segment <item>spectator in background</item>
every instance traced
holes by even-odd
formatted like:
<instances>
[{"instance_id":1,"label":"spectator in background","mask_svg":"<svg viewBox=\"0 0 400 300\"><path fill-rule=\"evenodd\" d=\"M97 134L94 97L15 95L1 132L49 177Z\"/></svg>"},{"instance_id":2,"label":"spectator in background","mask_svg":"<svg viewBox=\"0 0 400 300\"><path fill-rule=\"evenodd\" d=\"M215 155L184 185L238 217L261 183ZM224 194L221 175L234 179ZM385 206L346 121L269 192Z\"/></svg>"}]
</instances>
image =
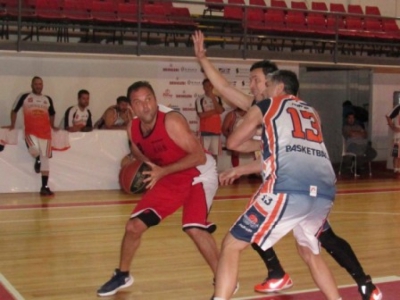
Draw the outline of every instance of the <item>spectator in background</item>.
<instances>
[{"instance_id":1,"label":"spectator in background","mask_svg":"<svg viewBox=\"0 0 400 300\"><path fill-rule=\"evenodd\" d=\"M221 115L224 111L221 98L217 96L213 93L213 86L209 79L203 79L203 88L205 93L197 98L195 102L196 111L198 116L200 120L200 133L202 146L213 155L216 160L221 151L221 120L220 113Z\"/></svg>"},{"instance_id":2,"label":"spectator in background","mask_svg":"<svg viewBox=\"0 0 400 300\"><path fill-rule=\"evenodd\" d=\"M133 114L128 98L124 96L119 96L117 99L117 104L109 107L105 111L100 119L95 123L94 127L98 129L121 129L125 130L128 123L133 118Z\"/></svg>"},{"instance_id":3,"label":"spectator in background","mask_svg":"<svg viewBox=\"0 0 400 300\"><path fill-rule=\"evenodd\" d=\"M368 111L364 108L360 106L357 106L353 105L351 101L347 100L343 102L342 107L342 115L343 125L345 125L347 116L351 113L354 114L357 125L358 123L364 130L365 128L365 123L368 123L369 119L369 115Z\"/></svg>"},{"instance_id":4,"label":"spectator in background","mask_svg":"<svg viewBox=\"0 0 400 300\"><path fill-rule=\"evenodd\" d=\"M240 122L241 122L242 118L246 113L246 111L245 111L240 108L237 108L226 114L222 126L222 133L226 138L227 139ZM231 151L231 161L232 167L237 167L239 164L239 152L233 151Z\"/></svg>"},{"instance_id":5,"label":"spectator in background","mask_svg":"<svg viewBox=\"0 0 400 300\"><path fill-rule=\"evenodd\" d=\"M343 136L345 140L346 146L346 151L351 152L357 155L357 159L363 159L364 161L361 160L360 163L367 161L371 161L375 158L377 154L375 150L371 147L369 142L367 138L368 136L367 131L360 125L356 121L355 114L351 112L346 116L346 122L342 129Z\"/></svg>"},{"instance_id":6,"label":"spectator in background","mask_svg":"<svg viewBox=\"0 0 400 300\"><path fill-rule=\"evenodd\" d=\"M11 130L14 129L19 109L23 108L24 121L25 127L25 140L29 153L35 158L34 169L36 173L41 173L42 185L40 192L40 196L53 196L54 194L48 186L49 172L49 160L52 156L51 144L52 134L52 129L59 130L54 125L55 112L52 99L48 96L42 94L43 86L43 81L40 77L36 76L32 79L31 84L32 92L23 94L18 98L14 107L11 112L11 125L6 127Z\"/></svg>"},{"instance_id":7,"label":"spectator in background","mask_svg":"<svg viewBox=\"0 0 400 300\"><path fill-rule=\"evenodd\" d=\"M78 103L76 106L72 106L67 109L64 116L64 127L67 131L72 132L76 132L80 131L83 132L87 132L92 131L93 127L92 122L92 116L91 112L88 108L90 99L90 93L86 90L80 90L78 93Z\"/></svg>"},{"instance_id":8,"label":"spectator in background","mask_svg":"<svg viewBox=\"0 0 400 300\"><path fill-rule=\"evenodd\" d=\"M396 106L395 106L391 112L386 117L388 124L390 128L393 132L393 147L392 151L393 163L393 167L396 178L400 178L400 155L399 151L400 145L400 104Z\"/></svg>"}]
</instances>

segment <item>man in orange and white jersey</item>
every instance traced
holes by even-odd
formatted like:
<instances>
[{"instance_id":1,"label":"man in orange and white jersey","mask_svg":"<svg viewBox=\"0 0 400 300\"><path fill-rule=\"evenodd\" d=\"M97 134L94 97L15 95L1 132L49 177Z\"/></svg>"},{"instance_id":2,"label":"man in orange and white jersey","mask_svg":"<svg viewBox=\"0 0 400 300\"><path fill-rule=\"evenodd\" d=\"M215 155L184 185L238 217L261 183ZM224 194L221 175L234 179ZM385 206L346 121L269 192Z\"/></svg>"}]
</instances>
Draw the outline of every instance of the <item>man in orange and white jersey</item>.
<instances>
[{"instance_id":1,"label":"man in orange and white jersey","mask_svg":"<svg viewBox=\"0 0 400 300\"><path fill-rule=\"evenodd\" d=\"M195 102L195 106L197 114L199 118L200 127L199 130L200 134L200 138L203 148L211 153L217 162L218 155L221 154L221 130L222 124L220 114L222 114L224 111L221 98L213 93L213 86L209 79L203 79L203 87L205 94L198 97Z\"/></svg>"},{"instance_id":2,"label":"man in orange and white jersey","mask_svg":"<svg viewBox=\"0 0 400 300\"><path fill-rule=\"evenodd\" d=\"M315 282L328 300L336 300L341 299L332 274L320 254L319 242L317 237L330 211L335 195L335 176L323 140L318 116L314 109L296 97L299 85L296 74L290 71L280 70L270 74L266 84L265 94L272 97L259 102L248 111L243 121L227 140L227 148L243 152L255 151L261 145L253 137L259 125L263 126L262 136L263 176L264 181L249 203L244 213L237 219L224 239L218 265L214 300L230 299L235 288L240 254L248 245L255 243L265 250L271 247L286 234L293 230L299 253L308 266Z\"/></svg>"},{"instance_id":3,"label":"man in orange and white jersey","mask_svg":"<svg viewBox=\"0 0 400 300\"><path fill-rule=\"evenodd\" d=\"M49 170L49 159L52 155L51 148L51 140L52 128L54 129L54 122L55 112L52 99L48 96L42 94L43 86L43 81L39 76L34 76L31 83L32 92L28 93L25 93L18 98L14 107L11 112L11 125L7 128L14 129L18 111L22 108L23 110L25 129L25 139L29 152L35 159L34 169L36 173L41 173L42 183L40 191L40 195L45 196L53 196L54 194L48 186Z\"/></svg>"},{"instance_id":4,"label":"man in orange and white jersey","mask_svg":"<svg viewBox=\"0 0 400 300\"><path fill-rule=\"evenodd\" d=\"M400 179L400 150L399 152L400 144L400 104L396 106L393 109L386 117L388 124L388 125L393 132L393 146L392 151L393 163L394 173L396 177Z\"/></svg>"}]
</instances>

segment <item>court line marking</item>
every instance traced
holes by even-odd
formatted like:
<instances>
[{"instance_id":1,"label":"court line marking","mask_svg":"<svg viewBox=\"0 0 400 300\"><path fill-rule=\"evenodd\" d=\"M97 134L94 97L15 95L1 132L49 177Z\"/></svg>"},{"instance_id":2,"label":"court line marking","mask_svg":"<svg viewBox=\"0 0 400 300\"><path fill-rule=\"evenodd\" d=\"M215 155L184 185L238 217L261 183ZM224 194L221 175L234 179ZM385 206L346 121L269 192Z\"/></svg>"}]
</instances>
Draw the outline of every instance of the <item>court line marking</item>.
<instances>
[{"instance_id":1,"label":"court line marking","mask_svg":"<svg viewBox=\"0 0 400 300\"><path fill-rule=\"evenodd\" d=\"M49 198L45 203L38 204L34 204L0 205L0 209L7 210L21 210L44 209L67 208L79 207L80 208L84 207L103 206L123 205L128 204L137 204L141 199L116 200L112 201L113 200L102 202L90 202L82 203L78 202L66 203L51 203ZM379 189L354 189L350 190L338 191L336 193L337 196L346 195L355 195L384 194L396 192L400 192L400 188L383 188ZM250 198L254 194L243 194L245 195L225 196L216 196L213 201L230 201L236 199L246 199Z\"/></svg>"},{"instance_id":2,"label":"court line marking","mask_svg":"<svg viewBox=\"0 0 400 300\"><path fill-rule=\"evenodd\" d=\"M11 294L15 299L16 300L25 300L22 296L12 285L0 272L0 281L4 286L7 290L7 291L11 293Z\"/></svg>"},{"instance_id":3,"label":"court line marking","mask_svg":"<svg viewBox=\"0 0 400 300\"><path fill-rule=\"evenodd\" d=\"M62 221L83 220L89 220L102 219L109 218L107 219L119 218L123 218L128 219L130 215L129 213L125 214L105 215L88 216L84 217L70 217L50 218L46 218L46 221ZM351 211L332 211L331 214L336 214L353 215L351 216L358 215L374 215L395 216L400 216L400 212L373 212ZM37 221L36 217L31 219L15 220L16 219L10 220L0 220L0 224L17 223L23 223ZM219 210L215 209L211 212L214 214L237 213L238 215L244 211L242 209L234 210ZM69 208L75 208L74 206Z\"/></svg>"},{"instance_id":4,"label":"court line marking","mask_svg":"<svg viewBox=\"0 0 400 300\"><path fill-rule=\"evenodd\" d=\"M321 291L317 288L312 288L314 289L310 289L295 291L285 291L277 293L274 293L259 295L242 297L232 298L234 300L247 300L260 299L264 299L272 297L276 297L280 295L287 295L300 294L312 292L316 292ZM385 283L399 281L400 277L396 276L389 276L385 277L381 277L373 278L373 282L377 284L381 283ZM342 285L338 286L339 290L341 288L355 287L358 285L354 284L350 284L346 285Z\"/></svg>"}]
</instances>

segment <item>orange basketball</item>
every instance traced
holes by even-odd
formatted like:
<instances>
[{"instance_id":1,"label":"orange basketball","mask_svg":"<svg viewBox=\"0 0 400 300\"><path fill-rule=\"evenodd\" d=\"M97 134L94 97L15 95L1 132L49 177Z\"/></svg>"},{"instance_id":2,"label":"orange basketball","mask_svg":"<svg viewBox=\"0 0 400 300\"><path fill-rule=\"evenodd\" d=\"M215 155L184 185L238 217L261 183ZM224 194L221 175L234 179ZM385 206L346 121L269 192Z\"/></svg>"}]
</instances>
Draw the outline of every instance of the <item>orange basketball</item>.
<instances>
[{"instance_id":1,"label":"orange basketball","mask_svg":"<svg viewBox=\"0 0 400 300\"><path fill-rule=\"evenodd\" d=\"M122 158L120 165L121 168L130 163L134 161L135 160L132 156L131 154L128 154Z\"/></svg>"},{"instance_id":2,"label":"orange basketball","mask_svg":"<svg viewBox=\"0 0 400 300\"><path fill-rule=\"evenodd\" d=\"M142 172L150 169L150 167L146 164L140 161L136 160L123 166L120 171L119 176L119 182L122 190L129 194L135 194L143 192L145 189L146 184L142 181L146 178L145 177Z\"/></svg>"}]
</instances>

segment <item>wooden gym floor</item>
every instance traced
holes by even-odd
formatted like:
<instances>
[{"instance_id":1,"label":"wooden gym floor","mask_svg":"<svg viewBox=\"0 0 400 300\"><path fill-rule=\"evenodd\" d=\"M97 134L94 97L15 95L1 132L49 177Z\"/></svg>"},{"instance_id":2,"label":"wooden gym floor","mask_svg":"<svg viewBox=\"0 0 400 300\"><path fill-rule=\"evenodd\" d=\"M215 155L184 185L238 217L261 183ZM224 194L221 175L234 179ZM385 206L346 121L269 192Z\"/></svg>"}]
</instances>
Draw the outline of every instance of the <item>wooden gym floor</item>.
<instances>
[{"instance_id":1,"label":"wooden gym floor","mask_svg":"<svg viewBox=\"0 0 400 300\"><path fill-rule=\"evenodd\" d=\"M96 291L111 275L118 262L120 242L124 231L124 225L139 196L127 195L117 191L85 191L81 192L58 192L52 200L41 199L37 193L11 194L2 194L0 202L0 299L50 300L83 300L98 299ZM390 172L382 171L372 177L364 176L355 180L348 173L338 180L338 194L330 219L334 231L349 241L366 271L377 281L383 281L387 278L400 275L400 242L399 238L400 216L400 180L392 179ZM180 211L146 233L131 269L135 281L133 286L105 299L122 300L141 299L209 299L213 290L211 273L192 243L180 228ZM241 212L248 198L259 185L258 180L244 178L238 183L228 187L220 187L209 219L219 224L215 235L218 245L232 223ZM288 292L295 293L316 288L307 270L296 252L293 236L289 234L276 245L275 249L285 269L293 278L295 285ZM266 297L253 292L253 286L266 276L265 266L250 247L242 255L239 277L241 287L235 299L306 299L286 296ZM324 252L324 256L332 269L339 286L354 285L351 277ZM355 286L348 289L352 295L343 300L358 299ZM307 299L323 299L319 293ZM385 299L394 300L398 297L387 295ZM399 280L394 285L399 290Z\"/></svg>"}]
</instances>

